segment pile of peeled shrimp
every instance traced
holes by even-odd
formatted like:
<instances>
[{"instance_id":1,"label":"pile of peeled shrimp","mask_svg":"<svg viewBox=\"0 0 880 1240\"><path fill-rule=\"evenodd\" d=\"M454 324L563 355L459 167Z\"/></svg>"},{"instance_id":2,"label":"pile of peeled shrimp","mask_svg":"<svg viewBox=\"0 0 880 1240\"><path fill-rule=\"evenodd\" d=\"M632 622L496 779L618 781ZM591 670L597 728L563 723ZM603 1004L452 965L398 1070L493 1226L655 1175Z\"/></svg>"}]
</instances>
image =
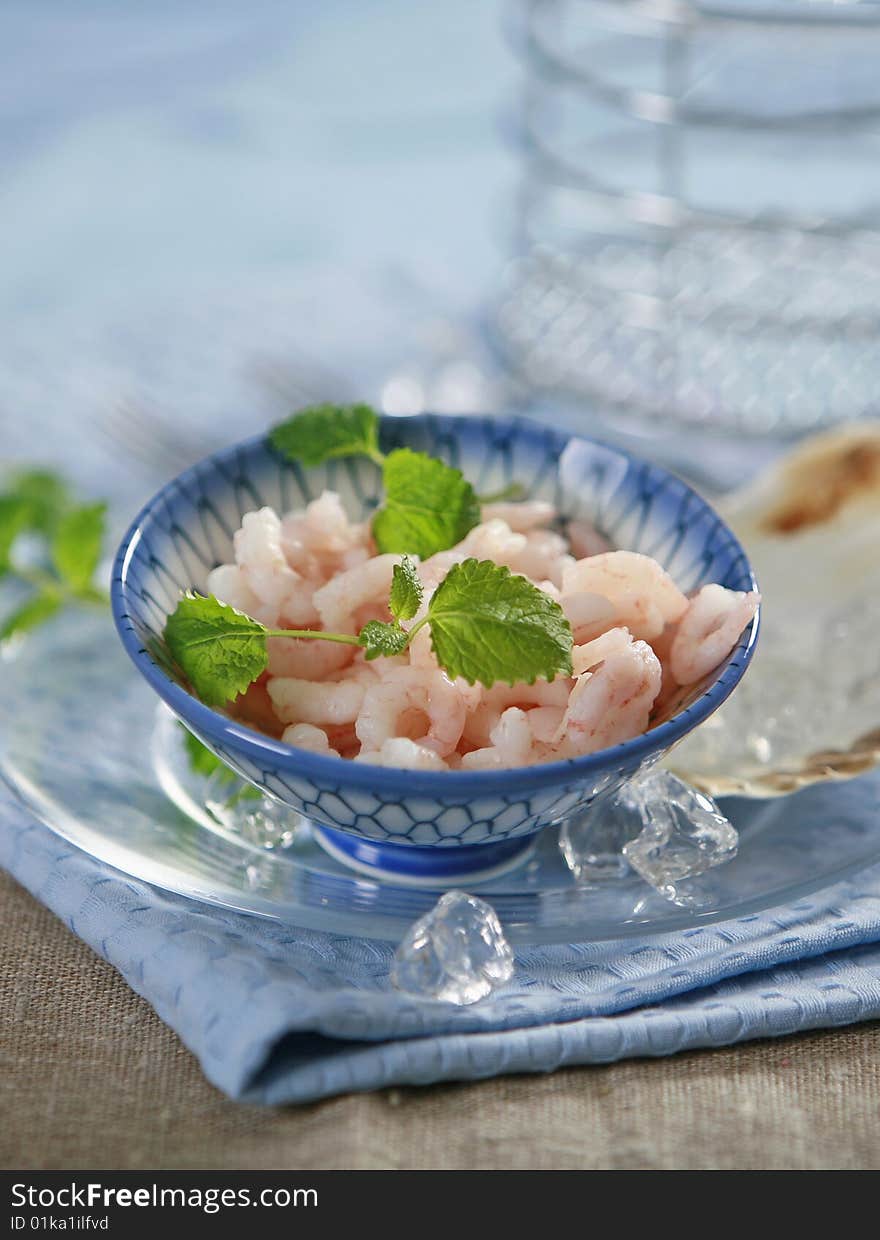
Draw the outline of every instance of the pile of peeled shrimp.
<instances>
[{"instance_id":1,"label":"pile of peeled shrimp","mask_svg":"<svg viewBox=\"0 0 880 1240\"><path fill-rule=\"evenodd\" d=\"M548 502L485 504L482 521L456 546L416 564L424 590L420 619L431 595L454 564L470 557L490 560L528 578L559 602L572 626L574 677L486 687L448 678L432 654L429 625L421 629L404 654L367 661L363 649L338 643L270 637L268 670L238 702L241 717L296 747L376 765L428 770L479 770L520 766L585 755L642 734L656 709L712 670L728 655L756 610L760 597L707 584L689 599L655 560L639 553L611 549L586 522L569 522L565 537L553 527L558 515ZM336 492L326 491L304 509L280 518L270 507L245 514L234 538L235 562L211 571L208 591L271 628L292 627L356 633L370 620L389 620L387 604L396 555L375 553L368 524L350 522Z\"/></svg>"}]
</instances>

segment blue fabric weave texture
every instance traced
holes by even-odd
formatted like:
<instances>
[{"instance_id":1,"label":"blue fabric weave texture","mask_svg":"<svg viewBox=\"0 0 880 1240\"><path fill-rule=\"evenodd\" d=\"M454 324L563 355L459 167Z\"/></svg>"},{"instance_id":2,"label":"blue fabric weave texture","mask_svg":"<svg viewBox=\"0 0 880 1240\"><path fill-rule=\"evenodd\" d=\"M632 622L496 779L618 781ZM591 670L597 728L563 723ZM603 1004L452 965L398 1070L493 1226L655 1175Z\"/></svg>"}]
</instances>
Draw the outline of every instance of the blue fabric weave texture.
<instances>
[{"instance_id":1,"label":"blue fabric weave texture","mask_svg":"<svg viewBox=\"0 0 880 1240\"><path fill-rule=\"evenodd\" d=\"M195 1053L209 1079L231 1097L270 1104L305 1102L349 1091L487 1077L503 1073L550 1071L563 1065L605 1063L628 1057L661 1055L880 1017L880 866L804 900L766 913L646 940L534 948L518 954L515 980L495 997L467 1009L422 1001L392 992L387 981L391 947L385 944L312 932L189 902L127 878L73 849L11 802L0 800L0 863L122 974Z\"/></svg>"}]
</instances>

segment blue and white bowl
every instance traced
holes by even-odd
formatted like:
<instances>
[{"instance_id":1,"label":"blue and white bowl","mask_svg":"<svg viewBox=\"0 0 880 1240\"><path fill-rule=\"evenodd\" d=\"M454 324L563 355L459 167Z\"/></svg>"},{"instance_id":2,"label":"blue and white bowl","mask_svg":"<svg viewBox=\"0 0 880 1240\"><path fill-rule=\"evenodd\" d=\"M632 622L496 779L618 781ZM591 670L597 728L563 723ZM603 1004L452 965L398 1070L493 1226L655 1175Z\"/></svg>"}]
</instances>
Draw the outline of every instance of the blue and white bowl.
<instances>
[{"instance_id":1,"label":"blue and white bowl","mask_svg":"<svg viewBox=\"0 0 880 1240\"><path fill-rule=\"evenodd\" d=\"M634 739L584 757L524 768L497 771L429 772L380 768L293 748L202 704L174 679L161 656L164 621L185 589L203 590L211 568L232 558L232 536L245 512L268 504L280 512L303 506L327 488L338 490L351 515L368 514L379 502L381 483L379 468L365 459L338 460L310 470L280 458L263 436L227 449L196 465L163 487L136 518L120 546L111 583L114 616L122 642L140 672L185 725L212 751L253 784L313 821L326 848L355 865L396 875L401 879L443 885L482 877L507 866L528 849L535 832L570 817L656 761L722 704L739 682L752 655L758 627L757 615L727 660L684 698L675 714ZM655 556L686 592L712 581L742 592L757 588L749 562L734 535L704 500L670 472L590 439L558 432L524 420L422 415L382 419L382 447L411 446L459 466L481 494L496 491L516 480L532 497L550 500L565 518L588 518L615 546Z\"/></svg>"}]
</instances>

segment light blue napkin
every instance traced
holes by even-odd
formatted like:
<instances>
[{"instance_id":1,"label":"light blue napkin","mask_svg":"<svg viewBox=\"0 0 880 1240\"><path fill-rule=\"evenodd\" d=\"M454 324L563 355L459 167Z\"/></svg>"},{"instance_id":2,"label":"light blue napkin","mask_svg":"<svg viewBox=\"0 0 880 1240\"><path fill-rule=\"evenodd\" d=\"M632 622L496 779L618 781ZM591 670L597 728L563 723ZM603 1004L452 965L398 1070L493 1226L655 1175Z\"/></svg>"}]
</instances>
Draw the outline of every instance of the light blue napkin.
<instances>
[{"instance_id":1,"label":"light blue napkin","mask_svg":"<svg viewBox=\"0 0 880 1240\"><path fill-rule=\"evenodd\" d=\"M55 836L8 798L0 800L0 863L94 949L114 965L195 1053L210 1081L234 1098L271 1104L309 1101L349 1091L487 1077L503 1073L551 1071L563 1065L601 1063L634 1056L661 1055L880 1017L880 865L788 906L733 921L642 940L528 949L518 955L514 981L492 998L464 1009L394 993L388 983L390 945L319 933L220 910L163 893L97 863ZM879 804L880 778L876 773L841 786L810 789L790 799L791 812L804 817Z\"/></svg>"}]
</instances>

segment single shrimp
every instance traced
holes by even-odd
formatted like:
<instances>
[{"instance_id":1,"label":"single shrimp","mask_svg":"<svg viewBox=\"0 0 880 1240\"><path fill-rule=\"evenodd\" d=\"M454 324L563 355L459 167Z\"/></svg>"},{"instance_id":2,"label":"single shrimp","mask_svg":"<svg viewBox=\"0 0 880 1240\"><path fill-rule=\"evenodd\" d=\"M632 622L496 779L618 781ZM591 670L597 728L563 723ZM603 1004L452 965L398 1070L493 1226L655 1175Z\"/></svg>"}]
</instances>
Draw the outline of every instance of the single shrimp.
<instances>
[{"instance_id":1,"label":"single shrimp","mask_svg":"<svg viewBox=\"0 0 880 1240\"><path fill-rule=\"evenodd\" d=\"M407 666L405 656L386 656L380 661L366 661L363 650L357 650L351 663L338 670L328 673L327 680L337 682L343 680L355 680L369 687L377 683L381 678L381 672L387 675L392 668L402 668ZM346 649L353 650L352 646Z\"/></svg>"},{"instance_id":2,"label":"single shrimp","mask_svg":"<svg viewBox=\"0 0 880 1240\"><path fill-rule=\"evenodd\" d=\"M386 741L399 734L399 725L402 715L409 710L423 711L426 705L427 693L413 676L399 676L393 675L366 687L362 703L355 720L355 731L364 751L379 751Z\"/></svg>"},{"instance_id":3,"label":"single shrimp","mask_svg":"<svg viewBox=\"0 0 880 1240\"><path fill-rule=\"evenodd\" d=\"M350 522L337 493L325 490L316 500L310 502L304 510L287 513L281 521L281 545L290 566L308 577L325 580L341 568L349 567L369 555L369 528L363 524ZM359 556L357 560L344 562L353 555Z\"/></svg>"},{"instance_id":4,"label":"single shrimp","mask_svg":"<svg viewBox=\"0 0 880 1240\"><path fill-rule=\"evenodd\" d=\"M691 600L672 641L668 668L680 686L694 683L720 664L732 650L744 629L754 616L760 601L760 595L755 592L736 592L716 584L703 586Z\"/></svg>"},{"instance_id":5,"label":"single shrimp","mask_svg":"<svg viewBox=\"0 0 880 1240\"><path fill-rule=\"evenodd\" d=\"M461 760L461 769L484 769L503 768L526 765L530 760L534 735L529 725L526 712L516 707L506 709L492 730L490 737L490 746L472 751L464 755Z\"/></svg>"},{"instance_id":6,"label":"single shrimp","mask_svg":"<svg viewBox=\"0 0 880 1240\"><path fill-rule=\"evenodd\" d=\"M535 582L542 591L550 596L556 603L561 603L561 593L559 587L552 581L548 579L539 579Z\"/></svg>"},{"instance_id":7,"label":"single shrimp","mask_svg":"<svg viewBox=\"0 0 880 1240\"><path fill-rule=\"evenodd\" d=\"M648 637L648 628L654 637L660 634L665 624L677 621L687 609L688 600L663 567L649 556L629 551L612 551L579 560L564 573L562 585L563 596L579 592L599 594L615 605L620 623L625 623L635 635Z\"/></svg>"},{"instance_id":8,"label":"single shrimp","mask_svg":"<svg viewBox=\"0 0 880 1240\"><path fill-rule=\"evenodd\" d=\"M578 560L611 551L611 547L607 540L600 534L590 522L584 519L575 519L568 522L566 529L570 547L572 553Z\"/></svg>"},{"instance_id":9,"label":"single shrimp","mask_svg":"<svg viewBox=\"0 0 880 1240\"><path fill-rule=\"evenodd\" d=\"M551 530L542 529L531 531L525 535L526 543L520 552L510 557L508 563L512 571L534 580L548 579L558 588L562 585L563 574L577 562L568 552L567 543L559 534Z\"/></svg>"},{"instance_id":10,"label":"single shrimp","mask_svg":"<svg viewBox=\"0 0 880 1240\"><path fill-rule=\"evenodd\" d=\"M339 560L339 571L344 571L358 566L364 563L371 558L371 552L369 546L365 545L363 546L355 546L343 553Z\"/></svg>"},{"instance_id":11,"label":"single shrimp","mask_svg":"<svg viewBox=\"0 0 880 1240\"><path fill-rule=\"evenodd\" d=\"M585 673L578 678L572 691L566 711L554 742L556 756L565 757L588 754L631 738L646 730L652 705L659 691L661 683L661 670L659 662L648 643L636 641L624 649L615 652L605 659L597 671Z\"/></svg>"},{"instance_id":12,"label":"single shrimp","mask_svg":"<svg viewBox=\"0 0 880 1240\"><path fill-rule=\"evenodd\" d=\"M262 608L259 600L247 581L243 572L236 564L223 564L212 570L207 577L205 589L219 600L273 627L277 619L277 609L266 609ZM267 621L257 614L258 610L267 611L271 618Z\"/></svg>"},{"instance_id":13,"label":"single shrimp","mask_svg":"<svg viewBox=\"0 0 880 1240\"><path fill-rule=\"evenodd\" d=\"M320 555L337 555L357 546L365 545L368 536L363 525L350 523L338 493L324 490L319 497L308 504L303 515L303 529L310 550Z\"/></svg>"},{"instance_id":14,"label":"single shrimp","mask_svg":"<svg viewBox=\"0 0 880 1240\"><path fill-rule=\"evenodd\" d=\"M632 644L633 639L628 629L624 627L616 627L608 630L602 635L583 645L574 645L572 653L572 665L576 676L590 670L611 655L626 649Z\"/></svg>"},{"instance_id":15,"label":"single shrimp","mask_svg":"<svg viewBox=\"0 0 880 1240\"><path fill-rule=\"evenodd\" d=\"M600 594L577 591L572 593L562 594L559 601L572 629L573 637L576 644L584 644L594 639L617 623L617 610L614 604Z\"/></svg>"},{"instance_id":16,"label":"single shrimp","mask_svg":"<svg viewBox=\"0 0 880 1240\"><path fill-rule=\"evenodd\" d=\"M411 640L407 652L411 666L418 669L426 670L437 667L437 662L432 650L430 630L427 625L419 630ZM421 612L414 618L413 623L420 619Z\"/></svg>"},{"instance_id":17,"label":"single shrimp","mask_svg":"<svg viewBox=\"0 0 880 1240\"><path fill-rule=\"evenodd\" d=\"M484 700L469 711L465 721L462 736L462 740L474 748L483 748L489 746L491 732L500 719L501 711L491 706Z\"/></svg>"},{"instance_id":18,"label":"single shrimp","mask_svg":"<svg viewBox=\"0 0 880 1240\"><path fill-rule=\"evenodd\" d=\"M460 741L466 717L466 700L455 685L444 673L437 671L426 680L412 668L403 668L393 672L378 683L367 688L362 707L355 725L357 734L366 750L379 750L390 737L401 734L404 717L409 711L425 717L428 731L421 730L412 738L444 757L453 752ZM409 723L418 727L418 719L410 715Z\"/></svg>"},{"instance_id":19,"label":"single shrimp","mask_svg":"<svg viewBox=\"0 0 880 1240\"><path fill-rule=\"evenodd\" d=\"M430 677L427 685L426 710L429 721L429 730L423 741L425 745L432 748L443 757L450 755L456 748L461 738L467 713L467 699L456 682L452 681L441 669Z\"/></svg>"},{"instance_id":20,"label":"single shrimp","mask_svg":"<svg viewBox=\"0 0 880 1240\"><path fill-rule=\"evenodd\" d=\"M400 563L402 556L390 554L379 555L337 575L314 593L313 602L326 631L350 632L355 628L354 614L366 605L378 601L387 601L394 566Z\"/></svg>"},{"instance_id":21,"label":"single shrimp","mask_svg":"<svg viewBox=\"0 0 880 1240\"><path fill-rule=\"evenodd\" d=\"M471 530L455 550L463 552L465 557L474 557L480 560L491 560L496 564L510 566L527 546L527 538L525 534L513 532L503 520L494 519L478 525Z\"/></svg>"},{"instance_id":22,"label":"single shrimp","mask_svg":"<svg viewBox=\"0 0 880 1240\"><path fill-rule=\"evenodd\" d=\"M365 693L365 686L357 681L320 682L297 678L275 677L268 681L268 691L278 718L284 723L308 723L319 726L352 723L358 717Z\"/></svg>"},{"instance_id":23,"label":"single shrimp","mask_svg":"<svg viewBox=\"0 0 880 1240\"><path fill-rule=\"evenodd\" d=\"M289 677L314 681L321 680L351 664L357 648L347 644L309 639L298 639L282 637L271 637L267 639L268 671L273 677Z\"/></svg>"},{"instance_id":24,"label":"single shrimp","mask_svg":"<svg viewBox=\"0 0 880 1240\"><path fill-rule=\"evenodd\" d=\"M558 677L551 682L539 678L532 684L521 682L511 685L501 682L485 691L485 701L491 707L501 712L510 706L563 706L567 704L571 687L571 680Z\"/></svg>"},{"instance_id":25,"label":"single shrimp","mask_svg":"<svg viewBox=\"0 0 880 1240\"><path fill-rule=\"evenodd\" d=\"M418 569L418 574L423 587L425 604L453 566L467 558L468 552L456 549L452 549L436 553L421 563Z\"/></svg>"},{"instance_id":26,"label":"single shrimp","mask_svg":"<svg viewBox=\"0 0 880 1240\"><path fill-rule=\"evenodd\" d=\"M339 756L337 751L331 746L326 732L319 728L307 723L298 723L286 726L281 738L283 742L310 752L328 755Z\"/></svg>"},{"instance_id":27,"label":"single shrimp","mask_svg":"<svg viewBox=\"0 0 880 1240\"><path fill-rule=\"evenodd\" d=\"M526 716L534 741L546 744L550 744L558 732L565 712L564 708L551 706L532 708L527 712Z\"/></svg>"},{"instance_id":28,"label":"single shrimp","mask_svg":"<svg viewBox=\"0 0 880 1240\"><path fill-rule=\"evenodd\" d=\"M310 624L317 616L312 601L312 590L305 587L305 579L289 565L281 546L281 523L276 513L271 508L265 507L257 511L244 514L240 529L235 533L233 541L236 561L248 585L261 604L274 611L276 619L268 623L274 624L282 614L295 626Z\"/></svg>"},{"instance_id":29,"label":"single shrimp","mask_svg":"<svg viewBox=\"0 0 880 1240\"><path fill-rule=\"evenodd\" d=\"M318 626L319 616L313 602L313 597L317 587L314 581L302 579L283 600L280 606L278 621L279 627L312 628Z\"/></svg>"},{"instance_id":30,"label":"single shrimp","mask_svg":"<svg viewBox=\"0 0 880 1240\"><path fill-rule=\"evenodd\" d=\"M434 750L405 737L392 737L385 741L379 750L363 750L353 760L357 762L384 767L395 767L414 770L447 770L448 766Z\"/></svg>"},{"instance_id":31,"label":"single shrimp","mask_svg":"<svg viewBox=\"0 0 880 1240\"><path fill-rule=\"evenodd\" d=\"M482 516L484 522L499 520L503 522L513 531L519 533L527 533L534 529L551 525L557 515L553 505L547 501L529 500L530 501L488 503L482 506Z\"/></svg>"}]
</instances>

